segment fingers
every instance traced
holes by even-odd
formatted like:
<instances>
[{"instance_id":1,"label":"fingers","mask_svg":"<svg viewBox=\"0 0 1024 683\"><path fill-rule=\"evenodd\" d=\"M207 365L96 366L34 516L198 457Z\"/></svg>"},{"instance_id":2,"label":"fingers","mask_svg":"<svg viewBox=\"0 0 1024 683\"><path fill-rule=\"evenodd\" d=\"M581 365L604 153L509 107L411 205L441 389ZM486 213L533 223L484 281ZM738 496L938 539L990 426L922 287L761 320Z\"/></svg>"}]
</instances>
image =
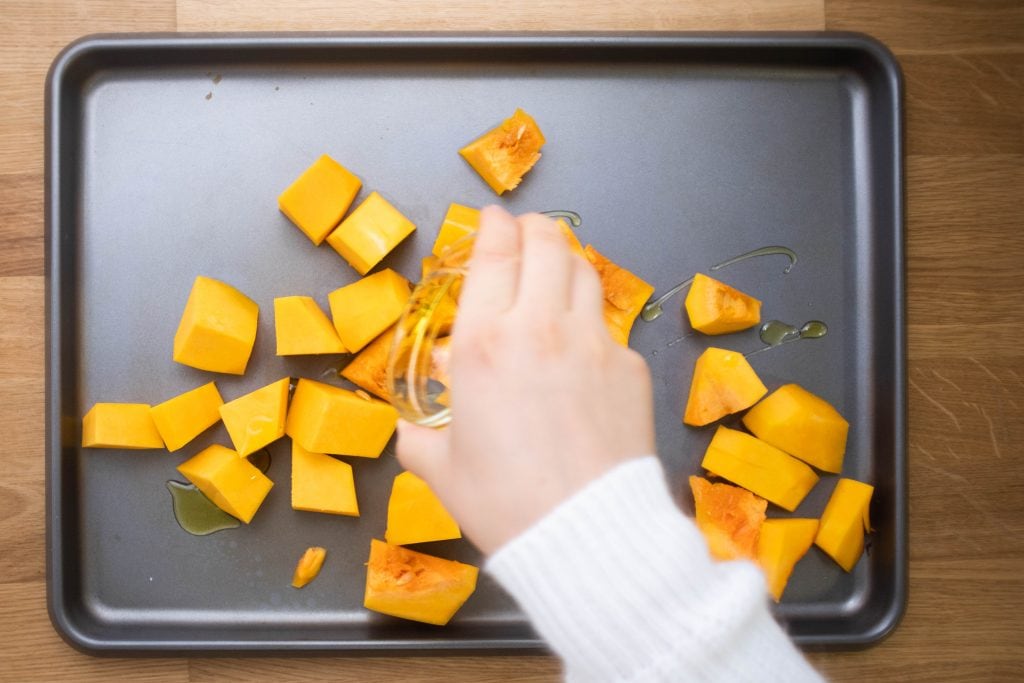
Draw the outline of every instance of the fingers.
<instances>
[{"instance_id":1,"label":"fingers","mask_svg":"<svg viewBox=\"0 0 1024 683\"><path fill-rule=\"evenodd\" d=\"M396 448L397 457L402 467L412 472L426 481L433 487L440 480L449 458L449 429L434 429L399 420L397 429L398 437Z\"/></svg>"},{"instance_id":2,"label":"fingers","mask_svg":"<svg viewBox=\"0 0 1024 683\"><path fill-rule=\"evenodd\" d=\"M473 248L473 252L459 301L459 321L468 321L489 317L507 310L514 304L518 284L521 256L521 233L519 225L509 213L499 207L489 206L482 210L480 228Z\"/></svg>"},{"instance_id":3,"label":"fingers","mask_svg":"<svg viewBox=\"0 0 1024 683\"><path fill-rule=\"evenodd\" d=\"M594 267L583 258L576 255L572 255L571 265L572 269L572 291L570 307L573 311L587 319L591 319L603 325L604 294L600 279Z\"/></svg>"},{"instance_id":4,"label":"fingers","mask_svg":"<svg viewBox=\"0 0 1024 683\"><path fill-rule=\"evenodd\" d=\"M573 275L572 255L565 238L554 221L538 214L526 214L519 219L522 229L522 257L516 306L532 312L553 312L560 313L568 310L572 293Z\"/></svg>"}]
</instances>

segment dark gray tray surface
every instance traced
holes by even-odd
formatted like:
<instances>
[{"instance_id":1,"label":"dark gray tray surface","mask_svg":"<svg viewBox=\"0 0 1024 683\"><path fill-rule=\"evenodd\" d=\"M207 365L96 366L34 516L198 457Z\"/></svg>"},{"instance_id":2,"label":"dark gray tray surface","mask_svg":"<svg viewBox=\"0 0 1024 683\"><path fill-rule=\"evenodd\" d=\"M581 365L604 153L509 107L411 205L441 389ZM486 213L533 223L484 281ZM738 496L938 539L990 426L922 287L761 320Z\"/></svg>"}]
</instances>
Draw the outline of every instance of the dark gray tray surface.
<instances>
[{"instance_id":1,"label":"dark gray tray surface","mask_svg":"<svg viewBox=\"0 0 1024 683\"><path fill-rule=\"evenodd\" d=\"M53 63L47 89L48 364L47 459L49 605L55 625L71 643L90 651L536 648L541 644L514 603L488 577L449 627L436 628L370 614L361 605L368 541L383 534L387 493L399 467L390 447L379 460L352 459L363 516L356 520L290 510L288 440L272 445L274 488L251 526L194 538L176 526L165 481L181 478L173 468L209 442L229 443L221 425L178 453L80 450L80 418L95 401L158 402L215 377L170 362L171 339L194 276L221 277L261 305L260 333L247 375L215 378L227 400L286 375L333 380L344 358L279 358L274 355L272 297L308 293L325 305L327 293L357 276L329 247L314 248L276 209L277 194L319 154L329 153L363 178L365 194L377 189L420 227L384 263L415 280L449 202L482 205L496 199L455 150L521 106L535 117L549 140L540 163L502 204L513 211L571 209L583 215L579 238L663 290L716 262L765 245L788 245L800 259L788 275L781 256L754 258L716 274L764 301L764 319L827 322L829 335L760 352L749 358L770 389L794 380L831 401L852 423L844 474L876 485L869 555L847 576L816 548L798 565L777 616L803 645L859 645L875 641L897 624L906 596L906 524L900 76L888 51L864 36L845 34L500 36L496 35L222 36L93 37L69 46ZM761 348L756 329L715 339L691 334L678 309L680 296L660 320L635 325L631 345L649 358L655 379L659 451L681 500L712 432L680 423L694 360L708 344L749 352ZM321 576L301 592L287 585L300 551L317 543L330 551ZM477 564L480 558L467 542L430 544L423 550ZM826 475L796 514L818 516L836 480Z\"/></svg>"}]
</instances>

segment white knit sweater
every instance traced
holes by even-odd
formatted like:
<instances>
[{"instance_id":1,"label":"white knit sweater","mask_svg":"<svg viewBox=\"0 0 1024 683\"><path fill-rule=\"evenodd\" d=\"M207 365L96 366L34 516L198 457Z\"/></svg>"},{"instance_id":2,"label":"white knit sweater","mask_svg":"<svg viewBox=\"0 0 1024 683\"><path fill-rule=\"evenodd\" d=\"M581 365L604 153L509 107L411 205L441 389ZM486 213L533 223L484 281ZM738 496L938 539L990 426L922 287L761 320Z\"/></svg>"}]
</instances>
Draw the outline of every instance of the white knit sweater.
<instances>
[{"instance_id":1,"label":"white knit sweater","mask_svg":"<svg viewBox=\"0 0 1024 683\"><path fill-rule=\"evenodd\" d=\"M660 463L654 455L622 463L561 504L538 523L497 551L485 567L521 605L537 630L563 661L566 680L586 682L617 681L817 681L821 680L770 615L764 578L755 566L746 562L713 562L698 528L674 505Z\"/></svg>"}]
</instances>

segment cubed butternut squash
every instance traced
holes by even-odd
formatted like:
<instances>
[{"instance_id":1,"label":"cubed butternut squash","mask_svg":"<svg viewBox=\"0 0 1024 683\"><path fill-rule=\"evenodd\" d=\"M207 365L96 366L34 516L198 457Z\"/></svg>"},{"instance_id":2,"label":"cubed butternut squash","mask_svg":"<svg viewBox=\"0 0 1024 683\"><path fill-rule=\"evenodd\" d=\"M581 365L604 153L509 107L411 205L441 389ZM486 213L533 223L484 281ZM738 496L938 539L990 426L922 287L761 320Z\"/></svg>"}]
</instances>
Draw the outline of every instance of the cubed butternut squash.
<instances>
[{"instance_id":1,"label":"cubed butternut squash","mask_svg":"<svg viewBox=\"0 0 1024 683\"><path fill-rule=\"evenodd\" d=\"M606 258L591 245L587 245L583 250L583 255L595 268L600 278L604 295L603 313L606 325L613 339L622 346L628 346L629 335L635 320L654 291L654 287L632 273Z\"/></svg>"},{"instance_id":2,"label":"cubed butternut squash","mask_svg":"<svg viewBox=\"0 0 1024 683\"><path fill-rule=\"evenodd\" d=\"M219 408L224 403L214 381L181 394L151 408L150 413L154 423L168 450L174 452L191 442L194 438L220 420Z\"/></svg>"},{"instance_id":3,"label":"cubed butternut squash","mask_svg":"<svg viewBox=\"0 0 1024 683\"><path fill-rule=\"evenodd\" d=\"M182 463L177 469L219 508L245 523L250 522L273 486L273 482L249 461L231 449L214 444Z\"/></svg>"},{"instance_id":4,"label":"cubed butternut squash","mask_svg":"<svg viewBox=\"0 0 1024 683\"><path fill-rule=\"evenodd\" d=\"M437 557L372 539L368 564L363 606L368 609L392 616L437 625L446 625L475 590L479 571L475 566Z\"/></svg>"},{"instance_id":5,"label":"cubed butternut squash","mask_svg":"<svg viewBox=\"0 0 1024 683\"><path fill-rule=\"evenodd\" d=\"M377 192L373 192L325 239L360 275L364 275L374 267L404 239L415 230L415 225Z\"/></svg>"},{"instance_id":6,"label":"cubed butternut squash","mask_svg":"<svg viewBox=\"0 0 1024 683\"><path fill-rule=\"evenodd\" d=\"M174 338L173 359L177 362L202 370L239 375L244 373L256 339L258 316L258 305L232 286L212 278L198 276L195 280Z\"/></svg>"},{"instance_id":7,"label":"cubed butternut squash","mask_svg":"<svg viewBox=\"0 0 1024 683\"><path fill-rule=\"evenodd\" d=\"M518 107L511 117L459 150L460 154L498 195L517 188L525 175L541 157L540 150L546 140L533 118Z\"/></svg>"},{"instance_id":8,"label":"cubed butternut squash","mask_svg":"<svg viewBox=\"0 0 1024 683\"><path fill-rule=\"evenodd\" d=\"M396 429L398 413L391 405L378 400L365 398L345 389L303 378L298 380L287 418L285 432L307 450L311 452L377 458Z\"/></svg>"},{"instance_id":9,"label":"cubed butternut squash","mask_svg":"<svg viewBox=\"0 0 1024 683\"><path fill-rule=\"evenodd\" d=\"M794 511L819 478L809 466L778 449L746 433L719 426L706 451L701 464L705 469L746 489L789 511Z\"/></svg>"},{"instance_id":10,"label":"cubed butternut squash","mask_svg":"<svg viewBox=\"0 0 1024 683\"><path fill-rule=\"evenodd\" d=\"M324 154L302 173L278 198L279 209L316 245L321 244L328 234L337 226L357 195L362 184L359 178L329 156Z\"/></svg>"},{"instance_id":11,"label":"cubed butternut squash","mask_svg":"<svg viewBox=\"0 0 1024 683\"><path fill-rule=\"evenodd\" d=\"M344 346L351 352L358 352L368 343L397 321L405 307L410 295L410 285L404 277L390 269L385 269L331 292L328 297L335 329Z\"/></svg>"},{"instance_id":12,"label":"cubed butternut squash","mask_svg":"<svg viewBox=\"0 0 1024 683\"><path fill-rule=\"evenodd\" d=\"M313 298L308 296L289 296L274 298L276 349L276 355L342 354L348 352L331 321L321 309Z\"/></svg>"},{"instance_id":13,"label":"cubed butternut squash","mask_svg":"<svg viewBox=\"0 0 1024 683\"><path fill-rule=\"evenodd\" d=\"M724 483L713 483L702 477L690 476L689 481L695 504L695 520L707 543L712 557L719 560L754 559L756 555L761 526L765 520L767 505L765 500L742 488Z\"/></svg>"},{"instance_id":14,"label":"cubed butternut squash","mask_svg":"<svg viewBox=\"0 0 1024 683\"><path fill-rule=\"evenodd\" d=\"M363 389L386 401L390 401L387 378L388 364L396 328L392 326L363 348L341 372L341 376Z\"/></svg>"},{"instance_id":15,"label":"cubed butternut squash","mask_svg":"<svg viewBox=\"0 0 1024 683\"><path fill-rule=\"evenodd\" d=\"M709 346L696 361L689 394L683 417L683 423L693 426L704 426L727 415L748 408L767 393L767 389L742 353Z\"/></svg>"},{"instance_id":16,"label":"cubed butternut squash","mask_svg":"<svg viewBox=\"0 0 1024 683\"><path fill-rule=\"evenodd\" d=\"M123 403L95 403L83 418L82 437L82 446L92 448L151 449L164 448L164 442L153 420L149 404Z\"/></svg>"},{"instance_id":17,"label":"cubed butternut squash","mask_svg":"<svg viewBox=\"0 0 1024 683\"><path fill-rule=\"evenodd\" d=\"M221 417L236 450L241 457L246 457L283 436L287 409L290 378L286 377L221 405L219 409Z\"/></svg>"},{"instance_id":18,"label":"cubed butternut squash","mask_svg":"<svg viewBox=\"0 0 1024 683\"><path fill-rule=\"evenodd\" d=\"M780 601L789 579L796 564L806 553L813 543L819 524L818 519L794 518L766 519L762 524L757 549L757 562L765 573L769 591L775 601Z\"/></svg>"},{"instance_id":19,"label":"cubed butternut squash","mask_svg":"<svg viewBox=\"0 0 1024 683\"><path fill-rule=\"evenodd\" d=\"M846 446L849 424L832 405L823 399L795 384L787 384L774 391L747 412L743 418L744 425L760 439L777 447L823 471L834 473L841 473Z\"/></svg>"},{"instance_id":20,"label":"cubed butternut squash","mask_svg":"<svg viewBox=\"0 0 1024 683\"><path fill-rule=\"evenodd\" d=\"M292 444L291 491L291 505L293 509L298 510L350 516L359 516L359 511L354 482L352 465L325 454L310 452L293 440Z\"/></svg>"},{"instance_id":21,"label":"cubed butternut squash","mask_svg":"<svg viewBox=\"0 0 1024 683\"><path fill-rule=\"evenodd\" d=\"M455 203L451 203L432 247L433 256L440 257L454 244L476 231L479 227L480 210Z\"/></svg>"},{"instance_id":22,"label":"cubed butternut squash","mask_svg":"<svg viewBox=\"0 0 1024 683\"><path fill-rule=\"evenodd\" d=\"M726 334L750 328L760 322L761 301L711 277L698 273L694 277L685 300L685 307L692 327L699 332L710 335Z\"/></svg>"},{"instance_id":23,"label":"cubed butternut squash","mask_svg":"<svg viewBox=\"0 0 1024 683\"><path fill-rule=\"evenodd\" d=\"M461 532L459 526L424 480L411 472L407 471L395 476L388 504L387 521L385 539L387 543L402 545L461 538Z\"/></svg>"},{"instance_id":24,"label":"cubed butternut squash","mask_svg":"<svg viewBox=\"0 0 1024 683\"><path fill-rule=\"evenodd\" d=\"M871 485L848 478L840 478L824 510L814 542L840 565L847 572L851 572L864 551L864 534L870 530L869 508L874 489Z\"/></svg>"}]
</instances>

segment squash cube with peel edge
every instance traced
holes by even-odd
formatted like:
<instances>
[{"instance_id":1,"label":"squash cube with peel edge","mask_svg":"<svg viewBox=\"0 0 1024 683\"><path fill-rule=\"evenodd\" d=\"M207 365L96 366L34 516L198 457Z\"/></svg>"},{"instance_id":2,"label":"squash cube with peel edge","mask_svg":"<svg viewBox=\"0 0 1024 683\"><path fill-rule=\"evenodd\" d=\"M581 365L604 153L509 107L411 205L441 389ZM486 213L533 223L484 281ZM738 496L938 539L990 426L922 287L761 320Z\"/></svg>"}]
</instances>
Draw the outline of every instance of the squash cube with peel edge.
<instances>
[{"instance_id":1,"label":"squash cube with peel edge","mask_svg":"<svg viewBox=\"0 0 1024 683\"><path fill-rule=\"evenodd\" d=\"M818 519L794 518L766 519L761 527L757 550L757 562L765 573L769 591L776 602L780 600L790 576L796 564L806 553L813 543L819 524Z\"/></svg>"},{"instance_id":2,"label":"squash cube with peel edge","mask_svg":"<svg viewBox=\"0 0 1024 683\"><path fill-rule=\"evenodd\" d=\"M291 585L295 588L301 588L310 583L319 574L326 556L326 549L322 547L315 547L308 547L300 558L295 569Z\"/></svg>"},{"instance_id":3,"label":"squash cube with peel edge","mask_svg":"<svg viewBox=\"0 0 1024 683\"><path fill-rule=\"evenodd\" d=\"M316 245L320 245L330 232L335 229L359 192L362 185L360 179L325 153L302 173L278 198L279 209Z\"/></svg>"},{"instance_id":4,"label":"squash cube with peel edge","mask_svg":"<svg viewBox=\"0 0 1024 683\"><path fill-rule=\"evenodd\" d=\"M359 516L352 466L329 455L307 451L294 440L292 444L291 488L291 507L296 510L351 516Z\"/></svg>"},{"instance_id":5,"label":"squash cube with peel edge","mask_svg":"<svg viewBox=\"0 0 1024 683\"><path fill-rule=\"evenodd\" d=\"M818 480L817 476L809 466L778 449L746 433L719 426L705 453L701 466L714 474L730 481L791 512L797 507Z\"/></svg>"},{"instance_id":6,"label":"squash cube with peel edge","mask_svg":"<svg viewBox=\"0 0 1024 683\"><path fill-rule=\"evenodd\" d=\"M194 438L220 420L219 408L224 403L214 381L181 394L151 408L150 412L154 423L169 451L174 452L191 442Z\"/></svg>"},{"instance_id":7,"label":"squash cube with peel edge","mask_svg":"<svg viewBox=\"0 0 1024 683\"><path fill-rule=\"evenodd\" d=\"M287 418L285 432L305 449L317 453L376 458L380 455L396 428L398 413L391 405L374 399L364 398L351 391L305 378L298 380Z\"/></svg>"},{"instance_id":8,"label":"squash cube with peel edge","mask_svg":"<svg viewBox=\"0 0 1024 683\"><path fill-rule=\"evenodd\" d=\"M619 266L601 254L588 244L583 250L583 255L595 268L600 278L604 295L603 313L606 325L613 339L622 346L628 346L629 336L635 320L654 291L654 287L627 270Z\"/></svg>"},{"instance_id":9,"label":"squash cube with peel edge","mask_svg":"<svg viewBox=\"0 0 1024 683\"><path fill-rule=\"evenodd\" d=\"M742 488L724 483L713 483L702 477L690 475L689 482L695 503L695 521L706 541L712 557L719 560L755 559L761 527L765 519L767 504L765 500Z\"/></svg>"},{"instance_id":10,"label":"squash cube with peel edge","mask_svg":"<svg viewBox=\"0 0 1024 683\"><path fill-rule=\"evenodd\" d=\"M251 463L233 450L215 444L205 449L176 468L219 508L245 523L249 523L273 486L273 482Z\"/></svg>"},{"instance_id":11,"label":"squash cube with peel edge","mask_svg":"<svg viewBox=\"0 0 1024 683\"><path fill-rule=\"evenodd\" d=\"M290 296L274 298L276 349L276 356L348 353L332 323L313 298L308 296Z\"/></svg>"},{"instance_id":12,"label":"squash cube with peel edge","mask_svg":"<svg viewBox=\"0 0 1024 683\"><path fill-rule=\"evenodd\" d=\"M498 195L516 188L541 157L540 150L546 141L535 120L521 109L517 108L511 117L459 150L460 154Z\"/></svg>"},{"instance_id":13,"label":"squash cube with peel edge","mask_svg":"<svg viewBox=\"0 0 1024 683\"><path fill-rule=\"evenodd\" d=\"M198 276L195 280L189 296L174 339L173 359L177 362L202 370L240 375L244 373L255 342L258 318L258 305L231 285L208 277Z\"/></svg>"},{"instance_id":14,"label":"squash cube with peel edge","mask_svg":"<svg viewBox=\"0 0 1024 683\"><path fill-rule=\"evenodd\" d=\"M415 225L410 221L378 193L373 192L325 239L360 275L364 275L372 269L405 238L415 230Z\"/></svg>"},{"instance_id":15,"label":"squash cube with peel edge","mask_svg":"<svg viewBox=\"0 0 1024 683\"><path fill-rule=\"evenodd\" d=\"M823 471L834 473L841 473L846 447L849 424L830 403L795 384L787 384L774 391L749 410L743 417L743 424L759 438Z\"/></svg>"},{"instance_id":16,"label":"squash cube with peel edge","mask_svg":"<svg viewBox=\"0 0 1024 683\"><path fill-rule=\"evenodd\" d=\"M410 294L410 283L401 275L390 269L385 269L331 292L328 296L334 326L340 339L347 349L352 352L358 351L398 320L407 304Z\"/></svg>"},{"instance_id":17,"label":"squash cube with peel edge","mask_svg":"<svg viewBox=\"0 0 1024 683\"><path fill-rule=\"evenodd\" d=\"M683 417L684 424L695 426L704 426L727 415L746 409L755 403L767 393L767 389L742 353L709 346L697 360Z\"/></svg>"},{"instance_id":18,"label":"squash cube with peel edge","mask_svg":"<svg viewBox=\"0 0 1024 683\"><path fill-rule=\"evenodd\" d=\"M164 448L164 442L152 418L149 404L121 403L95 403L83 418L82 437L82 446L89 448L156 449Z\"/></svg>"},{"instance_id":19,"label":"squash cube with peel edge","mask_svg":"<svg viewBox=\"0 0 1024 683\"><path fill-rule=\"evenodd\" d=\"M290 378L286 377L271 384L244 395L220 406L220 414L234 446L241 457L246 457L283 436L287 409Z\"/></svg>"},{"instance_id":20,"label":"squash cube with peel edge","mask_svg":"<svg viewBox=\"0 0 1024 683\"><path fill-rule=\"evenodd\" d=\"M387 521L385 536L386 542L397 545L404 545L461 538L460 528L425 481L411 472L407 471L395 476L388 504Z\"/></svg>"},{"instance_id":21,"label":"squash cube with peel edge","mask_svg":"<svg viewBox=\"0 0 1024 683\"><path fill-rule=\"evenodd\" d=\"M840 478L823 512L814 542L840 565L847 572L851 572L864 551L864 534L870 530L869 508L874 489L871 485L848 478Z\"/></svg>"},{"instance_id":22,"label":"squash cube with peel edge","mask_svg":"<svg viewBox=\"0 0 1024 683\"><path fill-rule=\"evenodd\" d=\"M368 609L392 616L437 625L446 625L475 590L479 571L474 566L425 554L372 539L368 564L363 605Z\"/></svg>"},{"instance_id":23,"label":"squash cube with peel edge","mask_svg":"<svg viewBox=\"0 0 1024 683\"><path fill-rule=\"evenodd\" d=\"M362 389L386 401L390 401L390 393L388 387L388 365L396 327L392 326L363 348L341 372L341 376Z\"/></svg>"},{"instance_id":24,"label":"squash cube with peel edge","mask_svg":"<svg viewBox=\"0 0 1024 683\"><path fill-rule=\"evenodd\" d=\"M748 329L760 322L761 301L715 279L697 272L694 277L685 300L685 306L691 326L697 331L710 335L724 334Z\"/></svg>"}]
</instances>

